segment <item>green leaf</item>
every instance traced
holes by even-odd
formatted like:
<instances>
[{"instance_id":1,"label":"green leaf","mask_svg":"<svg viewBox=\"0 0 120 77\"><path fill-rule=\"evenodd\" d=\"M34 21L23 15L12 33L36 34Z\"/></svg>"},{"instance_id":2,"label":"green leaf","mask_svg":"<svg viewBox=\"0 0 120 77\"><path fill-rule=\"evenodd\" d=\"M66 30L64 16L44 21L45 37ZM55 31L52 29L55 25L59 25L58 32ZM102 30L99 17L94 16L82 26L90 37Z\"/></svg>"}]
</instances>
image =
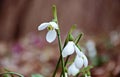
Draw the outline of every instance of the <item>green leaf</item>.
<instances>
[{"instance_id":1,"label":"green leaf","mask_svg":"<svg viewBox=\"0 0 120 77\"><path fill-rule=\"evenodd\" d=\"M69 34L69 39L68 37L69 41L73 41L74 39L73 35L71 34Z\"/></svg>"},{"instance_id":2,"label":"green leaf","mask_svg":"<svg viewBox=\"0 0 120 77\"><path fill-rule=\"evenodd\" d=\"M76 44L76 45L80 51L81 53L82 50L80 46L81 45Z\"/></svg>"},{"instance_id":3,"label":"green leaf","mask_svg":"<svg viewBox=\"0 0 120 77\"><path fill-rule=\"evenodd\" d=\"M23 75L15 72L6 72L4 73L0 73L0 77L2 75L8 74L6 75L8 77L7 75L10 75L9 77L12 76L12 75L16 75L20 77L25 77Z\"/></svg>"},{"instance_id":4,"label":"green leaf","mask_svg":"<svg viewBox=\"0 0 120 77\"><path fill-rule=\"evenodd\" d=\"M68 42L69 41L73 41L74 39L74 38L72 34L73 30L77 27L74 27L77 25L74 24L69 31L67 36L63 47L65 47Z\"/></svg>"},{"instance_id":5,"label":"green leaf","mask_svg":"<svg viewBox=\"0 0 120 77\"><path fill-rule=\"evenodd\" d=\"M81 38L83 34L84 33L80 33L76 38L74 41L76 45L77 43L78 45L78 43Z\"/></svg>"},{"instance_id":6,"label":"green leaf","mask_svg":"<svg viewBox=\"0 0 120 77\"><path fill-rule=\"evenodd\" d=\"M12 76L8 74L4 74L3 77L12 77Z\"/></svg>"},{"instance_id":7,"label":"green leaf","mask_svg":"<svg viewBox=\"0 0 120 77\"><path fill-rule=\"evenodd\" d=\"M43 75L39 74L32 74L32 77L45 77Z\"/></svg>"},{"instance_id":8,"label":"green leaf","mask_svg":"<svg viewBox=\"0 0 120 77\"><path fill-rule=\"evenodd\" d=\"M90 65L86 67L85 67L80 70L81 73L85 74L86 73L90 74L90 69L94 67Z\"/></svg>"},{"instance_id":9,"label":"green leaf","mask_svg":"<svg viewBox=\"0 0 120 77\"><path fill-rule=\"evenodd\" d=\"M76 28L76 24L74 24L71 28L69 32L69 34L73 34L72 33Z\"/></svg>"},{"instance_id":10,"label":"green leaf","mask_svg":"<svg viewBox=\"0 0 120 77\"><path fill-rule=\"evenodd\" d=\"M91 72L89 71L87 71L87 76L91 76Z\"/></svg>"}]
</instances>

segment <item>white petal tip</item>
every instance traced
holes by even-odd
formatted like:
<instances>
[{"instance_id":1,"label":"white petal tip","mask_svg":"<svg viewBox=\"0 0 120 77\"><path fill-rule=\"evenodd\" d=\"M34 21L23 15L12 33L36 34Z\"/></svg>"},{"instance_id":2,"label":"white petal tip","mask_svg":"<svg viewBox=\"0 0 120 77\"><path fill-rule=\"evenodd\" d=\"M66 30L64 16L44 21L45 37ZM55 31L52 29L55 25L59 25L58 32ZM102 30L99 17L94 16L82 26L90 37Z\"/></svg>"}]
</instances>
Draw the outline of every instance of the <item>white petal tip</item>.
<instances>
[{"instance_id":1,"label":"white petal tip","mask_svg":"<svg viewBox=\"0 0 120 77\"><path fill-rule=\"evenodd\" d=\"M46 36L46 38L47 42L51 43L56 39L57 35L55 30L52 30L48 31L48 32Z\"/></svg>"},{"instance_id":2,"label":"white petal tip","mask_svg":"<svg viewBox=\"0 0 120 77\"><path fill-rule=\"evenodd\" d=\"M79 70L79 69L76 68L74 64L74 63L70 65L68 69L68 75L73 75L74 76L78 74Z\"/></svg>"},{"instance_id":3,"label":"white petal tip","mask_svg":"<svg viewBox=\"0 0 120 77\"><path fill-rule=\"evenodd\" d=\"M41 29L39 25L38 28L39 32Z\"/></svg>"},{"instance_id":4,"label":"white petal tip","mask_svg":"<svg viewBox=\"0 0 120 77\"><path fill-rule=\"evenodd\" d=\"M54 41L47 40L48 43L52 43Z\"/></svg>"},{"instance_id":5,"label":"white petal tip","mask_svg":"<svg viewBox=\"0 0 120 77\"><path fill-rule=\"evenodd\" d=\"M44 30L46 28L48 28L46 27L50 24L46 22L44 23L43 23L38 26L38 30Z\"/></svg>"}]
</instances>

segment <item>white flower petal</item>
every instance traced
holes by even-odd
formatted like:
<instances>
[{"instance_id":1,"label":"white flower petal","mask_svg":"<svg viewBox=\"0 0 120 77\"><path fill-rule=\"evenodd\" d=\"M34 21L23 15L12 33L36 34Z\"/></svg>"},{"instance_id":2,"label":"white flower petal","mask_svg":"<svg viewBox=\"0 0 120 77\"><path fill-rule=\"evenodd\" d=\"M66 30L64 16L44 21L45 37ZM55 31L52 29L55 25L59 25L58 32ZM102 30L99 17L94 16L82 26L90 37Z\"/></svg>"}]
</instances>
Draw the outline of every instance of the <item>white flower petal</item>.
<instances>
[{"instance_id":1,"label":"white flower petal","mask_svg":"<svg viewBox=\"0 0 120 77\"><path fill-rule=\"evenodd\" d=\"M76 68L74 63L72 64L68 67L68 74L71 75L75 76L79 71L80 70Z\"/></svg>"},{"instance_id":2,"label":"white flower petal","mask_svg":"<svg viewBox=\"0 0 120 77\"><path fill-rule=\"evenodd\" d=\"M49 23L53 28L58 29L58 27L57 23L53 22L49 22Z\"/></svg>"},{"instance_id":3,"label":"white flower petal","mask_svg":"<svg viewBox=\"0 0 120 77\"><path fill-rule=\"evenodd\" d=\"M83 63L86 68L88 65L88 60L86 56L85 56L83 52L80 51L76 45L75 46L75 50L78 56L82 58L83 58Z\"/></svg>"},{"instance_id":4,"label":"white flower petal","mask_svg":"<svg viewBox=\"0 0 120 77\"><path fill-rule=\"evenodd\" d=\"M83 56L83 52L81 52L79 48L75 45L74 48L75 46L75 50L78 56L81 57Z\"/></svg>"},{"instance_id":5,"label":"white flower petal","mask_svg":"<svg viewBox=\"0 0 120 77\"><path fill-rule=\"evenodd\" d=\"M71 41L69 41L65 47L62 52L62 56L64 57L68 57L66 56L70 55L74 53L74 43Z\"/></svg>"},{"instance_id":6,"label":"white flower petal","mask_svg":"<svg viewBox=\"0 0 120 77\"><path fill-rule=\"evenodd\" d=\"M80 57L77 55L74 62L76 67L79 69L81 69L83 65L83 61L82 57Z\"/></svg>"},{"instance_id":7,"label":"white flower petal","mask_svg":"<svg viewBox=\"0 0 120 77\"><path fill-rule=\"evenodd\" d=\"M84 67L87 67L88 65L88 60L86 56L84 55L83 57L83 61Z\"/></svg>"},{"instance_id":8,"label":"white flower petal","mask_svg":"<svg viewBox=\"0 0 120 77\"><path fill-rule=\"evenodd\" d=\"M52 30L48 31L48 32L46 36L46 40L50 43L53 42L56 38L57 35L55 30Z\"/></svg>"},{"instance_id":9,"label":"white flower petal","mask_svg":"<svg viewBox=\"0 0 120 77\"><path fill-rule=\"evenodd\" d=\"M39 27L38 25L38 30L44 30L46 28L48 28L46 27L50 25L50 24L46 22L44 23L42 23Z\"/></svg>"}]
</instances>

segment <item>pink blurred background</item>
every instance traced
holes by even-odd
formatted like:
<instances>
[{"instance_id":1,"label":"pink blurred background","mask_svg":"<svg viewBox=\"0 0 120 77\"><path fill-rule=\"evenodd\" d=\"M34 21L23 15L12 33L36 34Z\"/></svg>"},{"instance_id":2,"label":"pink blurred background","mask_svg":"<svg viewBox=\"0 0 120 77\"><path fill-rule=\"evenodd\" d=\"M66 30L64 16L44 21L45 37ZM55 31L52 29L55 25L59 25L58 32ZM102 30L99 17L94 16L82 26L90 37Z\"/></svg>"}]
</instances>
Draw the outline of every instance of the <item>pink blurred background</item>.
<instances>
[{"instance_id":1,"label":"pink blurred background","mask_svg":"<svg viewBox=\"0 0 120 77\"><path fill-rule=\"evenodd\" d=\"M40 73L44 75L46 76L44 77L50 77L52 71L54 71L54 67L57 61L58 57L58 50L57 41L56 39L55 43L49 44L46 42L45 37L47 31L38 31L37 28L41 23L45 22L49 22L53 18L52 13L52 6L54 3L57 7L58 13L58 18L61 31L61 34L63 42L67 33L73 24L77 24L77 28L75 32L73 34L76 36L79 32L83 32L84 36L80 42L80 46L81 44L84 48L85 47L85 43L90 39L94 40L98 54L99 55L106 55L110 57L109 61L104 64L100 66L96 66L92 71L92 77L119 77L120 75L120 55L119 51L120 47L120 0L0 0L0 65L3 67L0 67L0 72L5 72L1 69L4 67L8 68L9 70L18 72L23 74L26 76L30 77L31 74L36 73ZM60 74L59 72L58 75Z\"/></svg>"}]
</instances>

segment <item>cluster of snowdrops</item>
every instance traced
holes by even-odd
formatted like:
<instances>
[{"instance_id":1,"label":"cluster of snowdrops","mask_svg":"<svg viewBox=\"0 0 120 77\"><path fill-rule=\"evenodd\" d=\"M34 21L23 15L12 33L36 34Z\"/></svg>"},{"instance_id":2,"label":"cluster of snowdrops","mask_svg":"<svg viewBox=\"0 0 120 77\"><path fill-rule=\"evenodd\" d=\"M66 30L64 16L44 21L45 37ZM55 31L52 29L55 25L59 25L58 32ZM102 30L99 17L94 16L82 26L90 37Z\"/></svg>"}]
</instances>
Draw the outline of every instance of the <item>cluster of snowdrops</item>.
<instances>
[{"instance_id":1,"label":"cluster of snowdrops","mask_svg":"<svg viewBox=\"0 0 120 77\"><path fill-rule=\"evenodd\" d=\"M59 57L60 55L58 62L57 61L56 67L53 73L52 77L56 77L57 71L60 67L61 71L60 77L70 77L68 76L81 77L79 76L84 77L91 77L90 74L90 72L91 66L88 66L88 60L84 53L82 51L79 45L78 44L80 39L82 35L82 33L79 33L77 37L74 38L72 34L73 30L74 32L75 26L74 24L71 29L70 29L63 45L62 43L60 32L61 31L58 24L57 13L56 7L54 4L52 8L53 14L53 19L49 22L45 22L39 25L38 28L39 31L46 29L48 30L47 35L46 33L46 38L47 42L51 43L54 42L55 39L58 38L58 42L60 54ZM6 73L1 73L0 75L7 77L12 77L13 73L15 75L21 76L19 77L24 77L24 76L18 73L12 72L8 72ZM40 75L36 74L38 75L32 75L32 77L44 77L43 75L39 74ZM73 58L73 60L71 60L70 56L74 55L75 54L75 56Z\"/></svg>"},{"instance_id":2,"label":"cluster of snowdrops","mask_svg":"<svg viewBox=\"0 0 120 77\"><path fill-rule=\"evenodd\" d=\"M75 26L74 24L73 26L68 33L67 38L66 36L65 44L64 42L63 47L61 43L60 29L58 23L57 14L56 7L54 4L53 9L53 14L54 18L53 20L49 22L45 22L39 25L41 26L38 26L38 30L40 31L45 29L49 30L48 31L46 35L46 38L47 42L52 43L57 37L58 39L60 53L60 57L58 62L56 66L55 72L53 73L53 77L55 77L56 73L57 70L61 60L62 71L61 74L62 77L66 77L70 76L70 75L78 77L80 73L84 74L81 76L90 77L90 73L88 64L88 60L87 58L80 48L80 45L79 47L78 43L82 35L82 33L78 34L79 35L75 38L73 37L72 32L74 30ZM66 66L68 62L69 57L74 53L76 53L76 55L73 61L73 63L72 61L68 68ZM82 68L82 72L81 70ZM67 59L64 59L65 58Z\"/></svg>"}]
</instances>

